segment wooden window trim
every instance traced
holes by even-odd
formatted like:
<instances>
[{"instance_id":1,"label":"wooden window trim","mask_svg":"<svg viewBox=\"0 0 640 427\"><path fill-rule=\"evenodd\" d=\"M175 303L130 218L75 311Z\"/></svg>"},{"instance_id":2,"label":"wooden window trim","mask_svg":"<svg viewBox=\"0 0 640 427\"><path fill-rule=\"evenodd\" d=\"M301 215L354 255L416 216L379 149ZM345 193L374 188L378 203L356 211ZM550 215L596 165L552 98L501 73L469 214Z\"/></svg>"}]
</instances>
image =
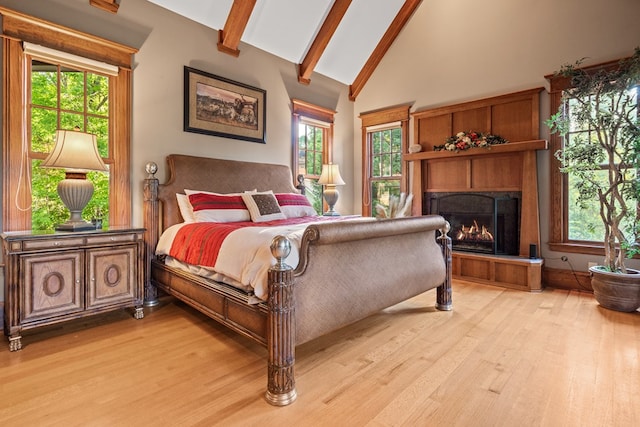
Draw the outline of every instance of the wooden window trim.
<instances>
[{"instance_id":1,"label":"wooden window trim","mask_svg":"<svg viewBox=\"0 0 640 427\"><path fill-rule=\"evenodd\" d=\"M549 248L553 251L594 255L604 255L604 247L602 242L587 242L569 241L568 236L568 211L567 207L568 199L568 176L560 172L561 164L554 154L563 148L563 138L557 133L551 133L549 139L550 173L550 188L551 192L549 226ZM550 82L550 114L556 114L562 102L562 95L563 91L571 88L571 80L567 77L556 75L548 75L544 77ZM581 68L589 73L603 70L611 70L619 65L619 61L610 61L603 63Z\"/></svg>"},{"instance_id":2,"label":"wooden window trim","mask_svg":"<svg viewBox=\"0 0 640 427\"><path fill-rule=\"evenodd\" d=\"M136 49L0 7L2 18L3 72L3 149L3 191L2 228L7 231L31 229L31 217L17 206L31 206L30 189L23 184L29 181L28 167L18 168L9 166L22 164L25 154L23 149L27 134L27 106L25 57L22 47L22 40L115 65L121 68L117 77L110 77L110 96L111 110L109 152L110 174L110 214L109 221L111 226L131 226L131 196L130 157L132 78L131 63Z\"/></svg>"},{"instance_id":3,"label":"wooden window trim","mask_svg":"<svg viewBox=\"0 0 640 427\"><path fill-rule=\"evenodd\" d=\"M367 128L382 125L389 123L400 122L402 137L402 153L408 152L409 131L410 105L401 105L363 113L360 114L362 134L362 199L361 214L364 215L370 211L371 200L371 196L369 192L370 186L370 178L369 163L370 151ZM400 182L400 188L401 192L406 192L408 187L408 162L403 160Z\"/></svg>"},{"instance_id":4,"label":"wooden window trim","mask_svg":"<svg viewBox=\"0 0 640 427\"><path fill-rule=\"evenodd\" d=\"M292 112L293 116L292 137L292 167L293 173L297 176L299 171L298 152L299 130L299 125L304 122L305 118L311 119L320 122L318 125L324 125L327 129L327 137L323 149L323 164L332 162L333 133L334 127L334 117L337 111L322 107L297 99L292 99Z\"/></svg>"}]
</instances>

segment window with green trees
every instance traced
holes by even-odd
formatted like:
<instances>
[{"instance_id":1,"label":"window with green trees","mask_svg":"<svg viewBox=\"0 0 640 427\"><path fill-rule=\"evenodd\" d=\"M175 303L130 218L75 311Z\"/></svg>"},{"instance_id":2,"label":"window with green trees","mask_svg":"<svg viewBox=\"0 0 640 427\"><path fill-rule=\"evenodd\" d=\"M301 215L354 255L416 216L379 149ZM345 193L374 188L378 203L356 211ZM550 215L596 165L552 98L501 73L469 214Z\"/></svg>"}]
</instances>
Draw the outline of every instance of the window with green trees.
<instances>
[{"instance_id":1,"label":"window with green trees","mask_svg":"<svg viewBox=\"0 0 640 427\"><path fill-rule=\"evenodd\" d=\"M370 148L369 164L371 173L370 176L370 184L371 204L372 208L378 205L389 207L390 196L399 196L401 191L402 165L402 130L399 124L386 129L379 129L369 132L367 137Z\"/></svg>"},{"instance_id":2,"label":"window with green trees","mask_svg":"<svg viewBox=\"0 0 640 427\"><path fill-rule=\"evenodd\" d=\"M587 183L581 179L578 173L567 173L568 187L568 201L567 205L568 223L568 239L579 241L594 241L599 242L603 240L604 232L604 226L600 217L598 196L594 193L591 197L580 197L581 193L588 194L585 187ZM598 132L587 126L591 121L575 117L577 103L593 103L592 99L570 99L564 106L564 114L571 119L570 129L565 138L564 145L569 149L574 144L582 146L588 145L593 147L592 152L594 163L601 165L597 175L598 182L607 180L606 174L609 173L607 155L599 146L597 139L599 137ZM617 99L608 101L606 105L598 105L597 107L604 111L614 109L619 111L626 106L614 104ZM634 195L627 194L625 198L628 206L636 206L636 199ZM636 99L638 95L637 87L629 91L629 99ZM631 169L632 176L628 177L629 181L636 179L635 169ZM630 117L637 117L638 113L630 110Z\"/></svg>"},{"instance_id":3,"label":"window with green trees","mask_svg":"<svg viewBox=\"0 0 640 427\"><path fill-rule=\"evenodd\" d=\"M406 163L402 159L402 154L408 151L408 137L409 105L402 105L359 114L363 127L362 180L363 184L362 203L362 215L373 216L377 205L388 207L390 197L407 191L408 185L408 177L406 172Z\"/></svg>"},{"instance_id":4,"label":"window with green trees","mask_svg":"<svg viewBox=\"0 0 640 427\"><path fill-rule=\"evenodd\" d=\"M305 194L318 214L324 213L322 187L317 182L320 177L323 164L331 162L331 152L333 132L334 111L296 99L292 99L293 109L293 169L296 174L301 174L304 178Z\"/></svg>"},{"instance_id":5,"label":"window with green trees","mask_svg":"<svg viewBox=\"0 0 640 427\"><path fill-rule=\"evenodd\" d=\"M99 153L105 160L109 154L109 80L108 76L72 68L59 64L53 64L31 57L30 66L29 96L30 130L28 153L31 171L31 193L32 197L31 212L32 230L48 230L68 219L69 212L58 197L56 188L59 181L64 178L64 170L40 168L40 164L54 146L54 136L57 129L76 129L97 135ZM86 175L94 184L94 195L82 214L85 219L90 220L94 217L103 217L104 225L108 227L109 191L109 172L91 172Z\"/></svg>"}]
</instances>

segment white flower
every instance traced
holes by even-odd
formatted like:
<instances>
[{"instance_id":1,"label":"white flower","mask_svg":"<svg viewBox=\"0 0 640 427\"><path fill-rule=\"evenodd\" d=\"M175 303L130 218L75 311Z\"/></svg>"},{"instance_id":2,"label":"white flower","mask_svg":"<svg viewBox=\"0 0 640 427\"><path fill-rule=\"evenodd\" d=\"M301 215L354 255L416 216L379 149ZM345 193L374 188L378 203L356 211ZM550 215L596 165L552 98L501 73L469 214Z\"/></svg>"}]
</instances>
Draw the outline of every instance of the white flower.
<instances>
[{"instance_id":1,"label":"white flower","mask_svg":"<svg viewBox=\"0 0 640 427\"><path fill-rule=\"evenodd\" d=\"M460 132L456 134L456 137L460 139L461 138L465 136L465 132Z\"/></svg>"}]
</instances>

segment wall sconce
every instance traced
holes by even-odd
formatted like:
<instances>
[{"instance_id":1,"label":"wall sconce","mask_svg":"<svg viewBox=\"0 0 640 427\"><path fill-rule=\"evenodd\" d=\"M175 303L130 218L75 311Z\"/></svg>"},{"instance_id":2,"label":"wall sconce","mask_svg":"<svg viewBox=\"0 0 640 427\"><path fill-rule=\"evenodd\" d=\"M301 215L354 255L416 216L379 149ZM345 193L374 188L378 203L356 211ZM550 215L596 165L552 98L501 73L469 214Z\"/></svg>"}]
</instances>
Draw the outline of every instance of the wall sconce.
<instances>
[{"instance_id":1,"label":"wall sconce","mask_svg":"<svg viewBox=\"0 0 640 427\"><path fill-rule=\"evenodd\" d=\"M96 229L95 225L82 219L81 215L84 208L91 199L94 190L93 183L86 179L86 173L93 170L98 171L106 171L107 169L97 149L97 139L95 135L82 132L78 130L56 130L55 145L52 151L42 163L40 167L65 169L65 179L59 182L57 189L58 195L70 212L70 217L68 221L55 227L59 231L78 231Z\"/></svg>"},{"instance_id":2,"label":"wall sconce","mask_svg":"<svg viewBox=\"0 0 640 427\"><path fill-rule=\"evenodd\" d=\"M344 185L345 183L342 178L339 171L339 165L330 163L328 164L323 164L321 175L318 181L319 184L324 186L323 196L329 208L323 215L328 216L339 216L339 213L335 211L334 207L339 197L339 193L335 186L340 185Z\"/></svg>"}]
</instances>

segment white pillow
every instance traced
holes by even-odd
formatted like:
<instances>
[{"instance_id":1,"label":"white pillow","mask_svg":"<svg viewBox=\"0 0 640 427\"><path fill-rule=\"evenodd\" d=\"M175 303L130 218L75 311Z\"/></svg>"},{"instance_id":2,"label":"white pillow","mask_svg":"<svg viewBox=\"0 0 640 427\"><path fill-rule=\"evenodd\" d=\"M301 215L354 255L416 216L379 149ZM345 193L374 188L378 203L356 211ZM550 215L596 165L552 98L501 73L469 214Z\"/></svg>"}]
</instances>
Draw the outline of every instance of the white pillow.
<instances>
[{"instance_id":1,"label":"white pillow","mask_svg":"<svg viewBox=\"0 0 640 427\"><path fill-rule=\"evenodd\" d=\"M250 221L251 217L243 200L241 195L237 194L225 195L208 193L193 193L188 196L191 205L193 209L195 220L197 222L231 222Z\"/></svg>"},{"instance_id":2,"label":"white pillow","mask_svg":"<svg viewBox=\"0 0 640 427\"><path fill-rule=\"evenodd\" d=\"M309 216L317 216L318 214L313 207L305 195L297 193L276 193L275 196L282 211L287 218L293 218Z\"/></svg>"},{"instance_id":3,"label":"white pillow","mask_svg":"<svg viewBox=\"0 0 640 427\"><path fill-rule=\"evenodd\" d=\"M273 192L269 191L270 192L250 193L245 193L241 196L245 204L248 209L253 222L262 222L281 219L286 219L285 215L281 210L277 200Z\"/></svg>"},{"instance_id":4,"label":"white pillow","mask_svg":"<svg viewBox=\"0 0 640 427\"><path fill-rule=\"evenodd\" d=\"M194 214L193 209L190 203L187 195L179 193L176 193L177 202L182 217L185 223L192 223L196 221Z\"/></svg>"}]
</instances>

